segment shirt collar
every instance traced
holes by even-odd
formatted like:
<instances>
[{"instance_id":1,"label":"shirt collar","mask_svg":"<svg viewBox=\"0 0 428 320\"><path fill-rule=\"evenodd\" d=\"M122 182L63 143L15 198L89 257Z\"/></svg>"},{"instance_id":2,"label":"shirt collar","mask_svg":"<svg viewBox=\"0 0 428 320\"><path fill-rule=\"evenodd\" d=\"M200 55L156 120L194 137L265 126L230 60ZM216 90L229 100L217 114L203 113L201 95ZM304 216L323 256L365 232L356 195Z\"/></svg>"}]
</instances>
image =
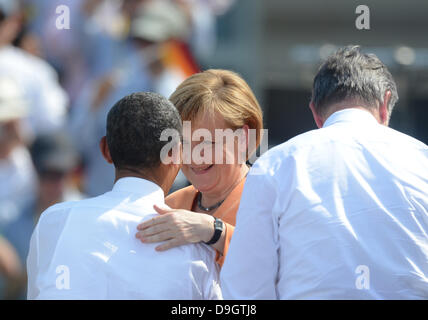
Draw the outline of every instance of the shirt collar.
<instances>
[{"instance_id":1,"label":"shirt collar","mask_svg":"<svg viewBox=\"0 0 428 320\"><path fill-rule=\"evenodd\" d=\"M323 126L323 128L330 126L336 123L342 122L365 123L378 123L375 117L368 111L363 110L355 108L348 108L333 113L333 114L328 117Z\"/></svg>"},{"instance_id":2,"label":"shirt collar","mask_svg":"<svg viewBox=\"0 0 428 320\"><path fill-rule=\"evenodd\" d=\"M124 177L117 180L113 187L112 192L122 192L136 194L146 195L150 195L156 198L156 200L160 202L164 202L164 193L162 189L158 185L151 181L145 179L134 177Z\"/></svg>"}]
</instances>

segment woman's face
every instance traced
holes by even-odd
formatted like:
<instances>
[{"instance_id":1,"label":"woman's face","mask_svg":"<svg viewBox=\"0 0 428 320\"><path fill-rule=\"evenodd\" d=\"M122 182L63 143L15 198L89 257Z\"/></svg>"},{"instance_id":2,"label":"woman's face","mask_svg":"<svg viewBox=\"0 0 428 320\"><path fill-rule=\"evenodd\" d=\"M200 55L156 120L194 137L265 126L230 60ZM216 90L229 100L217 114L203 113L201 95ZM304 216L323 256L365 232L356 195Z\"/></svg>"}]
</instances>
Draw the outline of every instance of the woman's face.
<instances>
[{"instance_id":1,"label":"woman's face","mask_svg":"<svg viewBox=\"0 0 428 320\"><path fill-rule=\"evenodd\" d=\"M245 133L229 139L230 143L226 143L227 138L219 139L218 134L216 140L216 129L224 130L229 129L229 134L236 131L230 128L222 116L217 113L214 117L204 114L191 122L191 137L187 136L184 131L183 144L183 150L184 162L182 168L183 173L196 189L205 194L212 194L221 193L230 188L241 176L242 163L246 161L238 156L246 150L246 132L241 129Z\"/></svg>"}]
</instances>

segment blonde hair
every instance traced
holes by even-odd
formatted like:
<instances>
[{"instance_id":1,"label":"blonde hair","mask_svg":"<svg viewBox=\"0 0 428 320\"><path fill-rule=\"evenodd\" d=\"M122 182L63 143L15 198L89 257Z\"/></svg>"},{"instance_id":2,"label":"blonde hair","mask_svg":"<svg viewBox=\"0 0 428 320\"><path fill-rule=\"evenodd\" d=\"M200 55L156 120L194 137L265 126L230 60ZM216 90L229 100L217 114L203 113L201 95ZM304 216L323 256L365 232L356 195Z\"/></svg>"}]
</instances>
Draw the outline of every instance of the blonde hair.
<instances>
[{"instance_id":1,"label":"blonde hair","mask_svg":"<svg viewBox=\"0 0 428 320\"><path fill-rule=\"evenodd\" d=\"M191 76L182 82L171 96L170 100L178 110L183 121L190 121L195 120L198 116L208 113L213 116L217 112L222 116L227 124L234 130L241 128L246 124L251 129L256 129L256 141L254 150L248 150L248 157L257 149L260 144L263 125L263 118L262 111L256 98L250 87L237 73L228 70L210 69L203 72L195 74Z\"/></svg>"}]
</instances>

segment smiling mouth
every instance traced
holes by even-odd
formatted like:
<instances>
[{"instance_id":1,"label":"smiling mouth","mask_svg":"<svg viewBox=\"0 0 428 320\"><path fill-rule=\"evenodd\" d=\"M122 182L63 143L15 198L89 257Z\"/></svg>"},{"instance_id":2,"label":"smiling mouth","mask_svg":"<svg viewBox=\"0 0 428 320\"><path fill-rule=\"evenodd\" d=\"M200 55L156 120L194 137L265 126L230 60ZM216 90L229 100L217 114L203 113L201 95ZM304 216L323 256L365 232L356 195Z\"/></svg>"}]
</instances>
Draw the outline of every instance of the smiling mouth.
<instances>
[{"instance_id":1,"label":"smiling mouth","mask_svg":"<svg viewBox=\"0 0 428 320\"><path fill-rule=\"evenodd\" d=\"M206 167L198 168L191 168L194 173L198 175L200 174L204 174L208 172L213 166L213 164Z\"/></svg>"}]
</instances>

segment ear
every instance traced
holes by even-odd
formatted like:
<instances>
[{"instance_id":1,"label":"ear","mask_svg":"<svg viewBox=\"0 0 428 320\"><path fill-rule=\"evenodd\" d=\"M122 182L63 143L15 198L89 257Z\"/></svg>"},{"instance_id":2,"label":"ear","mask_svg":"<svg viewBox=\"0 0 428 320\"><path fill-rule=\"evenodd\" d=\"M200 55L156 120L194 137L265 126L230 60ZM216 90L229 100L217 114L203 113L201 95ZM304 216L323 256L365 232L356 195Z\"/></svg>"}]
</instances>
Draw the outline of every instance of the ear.
<instances>
[{"instance_id":1,"label":"ear","mask_svg":"<svg viewBox=\"0 0 428 320\"><path fill-rule=\"evenodd\" d=\"M113 163L108 146L106 139L106 136L105 136L103 137L102 137L99 144L100 150L105 160L110 164L112 164Z\"/></svg>"},{"instance_id":2,"label":"ear","mask_svg":"<svg viewBox=\"0 0 428 320\"><path fill-rule=\"evenodd\" d=\"M318 128L322 128L324 123L324 120L319 115L316 110L315 106L312 101L311 101L309 105L310 110L311 109L313 116L313 117Z\"/></svg>"},{"instance_id":3,"label":"ear","mask_svg":"<svg viewBox=\"0 0 428 320\"><path fill-rule=\"evenodd\" d=\"M238 162L241 164L245 164L250 155L249 144L249 139L250 129L249 127L246 123L241 129L242 129L241 133L239 137L238 148L238 152L242 153L238 155Z\"/></svg>"},{"instance_id":4,"label":"ear","mask_svg":"<svg viewBox=\"0 0 428 320\"><path fill-rule=\"evenodd\" d=\"M246 143L248 144L249 135L249 131L250 129L248 125L246 123L242 128L244 131L246 139Z\"/></svg>"},{"instance_id":5,"label":"ear","mask_svg":"<svg viewBox=\"0 0 428 320\"><path fill-rule=\"evenodd\" d=\"M173 150L169 151L171 152L171 156L173 160L172 164L176 166L179 170L181 168L182 162L182 143L180 142L178 142L173 149Z\"/></svg>"},{"instance_id":6,"label":"ear","mask_svg":"<svg viewBox=\"0 0 428 320\"><path fill-rule=\"evenodd\" d=\"M245 148L247 149L249 144L249 129L250 129L248 125L246 123L242 128L243 135L241 137L240 143L241 143L245 144Z\"/></svg>"},{"instance_id":7,"label":"ear","mask_svg":"<svg viewBox=\"0 0 428 320\"><path fill-rule=\"evenodd\" d=\"M177 142L173 147L169 149L167 154L164 156L166 156L168 160L165 164L164 160L166 159L161 159L162 164L167 165L165 166L170 166L174 167L179 170L181 168L182 162L182 146L181 142Z\"/></svg>"},{"instance_id":8,"label":"ear","mask_svg":"<svg viewBox=\"0 0 428 320\"><path fill-rule=\"evenodd\" d=\"M389 122L389 119L388 106L391 99L391 91L387 90L384 95L383 103L380 104L379 109L379 113L380 123L387 126Z\"/></svg>"},{"instance_id":9,"label":"ear","mask_svg":"<svg viewBox=\"0 0 428 320\"><path fill-rule=\"evenodd\" d=\"M167 163L161 162L158 168L158 172L160 172L160 176L163 177L161 186L166 196L167 195L173 184L181 168L182 156L182 146L180 141L175 146L168 151L168 157L170 161Z\"/></svg>"}]
</instances>

